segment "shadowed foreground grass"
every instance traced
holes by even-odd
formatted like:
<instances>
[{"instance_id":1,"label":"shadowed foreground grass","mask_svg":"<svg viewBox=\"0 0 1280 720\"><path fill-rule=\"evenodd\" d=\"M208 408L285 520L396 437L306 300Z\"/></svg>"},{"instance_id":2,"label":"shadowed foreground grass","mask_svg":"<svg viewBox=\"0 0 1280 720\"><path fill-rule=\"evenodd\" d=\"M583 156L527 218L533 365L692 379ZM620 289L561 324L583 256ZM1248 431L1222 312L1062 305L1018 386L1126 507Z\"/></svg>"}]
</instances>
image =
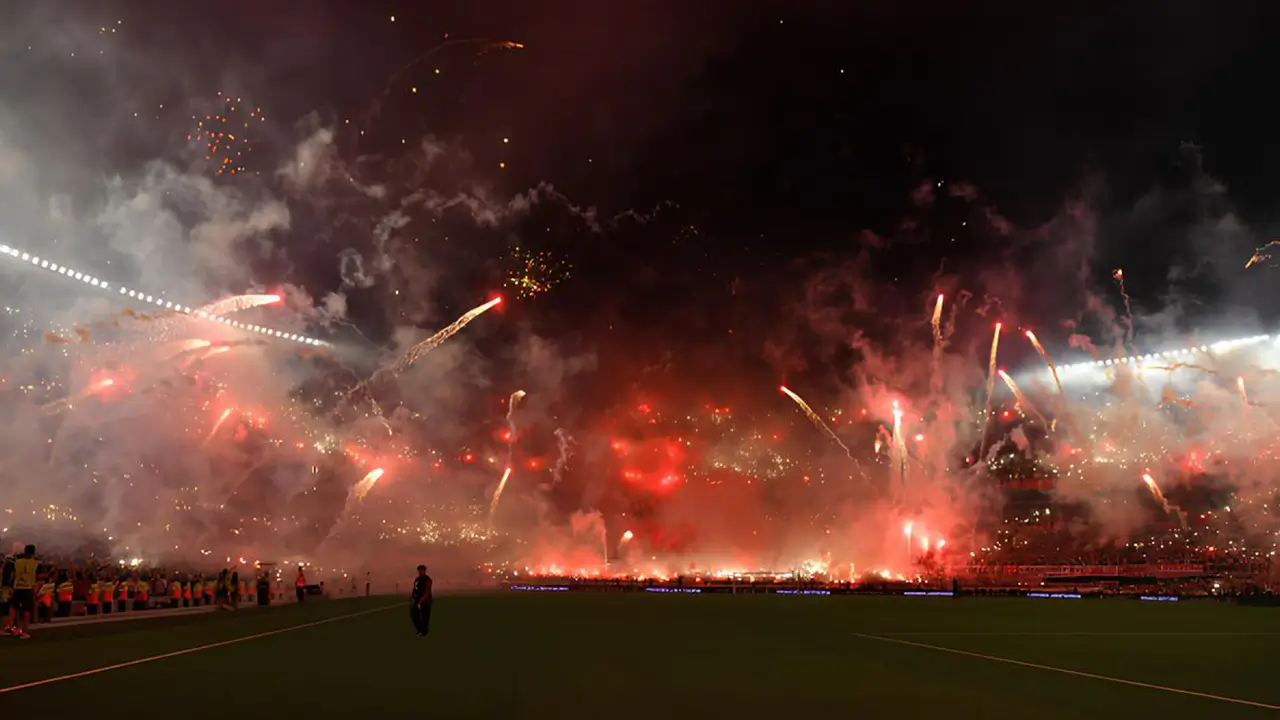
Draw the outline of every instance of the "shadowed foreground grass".
<instances>
[{"instance_id":1,"label":"shadowed foreground grass","mask_svg":"<svg viewBox=\"0 0 1280 720\"><path fill-rule=\"evenodd\" d=\"M263 716L429 714L441 717L651 717L692 713L719 716L1002 717L1253 717L1276 711L975 658L859 636L873 635L1280 706L1280 683L1273 682L1270 658L1280 640L1280 610L1217 604L877 597L673 596L558 593L451 596L437 598L431 636L414 637L405 601L371 598L113 624L44 630L33 641L0 640L0 688L356 613L363 615L0 695L0 711L62 711L142 702L158 711L170 708L185 720L252 716L256 706Z\"/></svg>"}]
</instances>

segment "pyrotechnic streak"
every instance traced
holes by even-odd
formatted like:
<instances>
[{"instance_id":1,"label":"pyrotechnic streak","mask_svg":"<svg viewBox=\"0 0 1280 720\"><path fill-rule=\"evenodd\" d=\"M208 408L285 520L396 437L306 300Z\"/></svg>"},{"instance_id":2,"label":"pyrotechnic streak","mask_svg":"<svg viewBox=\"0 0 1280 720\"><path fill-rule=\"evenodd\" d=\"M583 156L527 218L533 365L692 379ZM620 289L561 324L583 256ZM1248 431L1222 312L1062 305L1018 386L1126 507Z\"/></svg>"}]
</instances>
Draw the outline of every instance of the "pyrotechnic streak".
<instances>
[{"instance_id":1,"label":"pyrotechnic streak","mask_svg":"<svg viewBox=\"0 0 1280 720\"><path fill-rule=\"evenodd\" d=\"M1271 259L1272 255L1269 251L1269 249L1280 244L1280 239L1270 241L1265 245L1255 250L1253 254L1246 263L1244 267L1248 269L1255 264L1261 262L1265 262Z\"/></svg>"},{"instance_id":2,"label":"pyrotechnic streak","mask_svg":"<svg viewBox=\"0 0 1280 720\"><path fill-rule=\"evenodd\" d=\"M1052 359L1031 330L1026 330L1025 334L1044 361L1048 367L1050 371L1059 395L1060 405L1059 414L1065 414L1067 402L1067 398L1060 379L1058 371ZM1051 430L1056 429L1057 418L1055 417L1050 426Z\"/></svg>"},{"instance_id":3,"label":"pyrotechnic streak","mask_svg":"<svg viewBox=\"0 0 1280 720\"><path fill-rule=\"evenodd\" d=\"M1122 269L1118 268L1113 272L1113 277L1117 283L1123 302L1125 311L1123 318L1126 327L1125 346L1131 347L1133 339L1133 326L1131 300L1126 288Z\"/></svg>"},{"instance_id":4,"label":"pyrotechnic streak","mask_svg":"<svg viewBox=\"0 0 1280 720\"><path fill-rule=\"evenodd\" d=\"M411 60L391 75L382 93L374 100L361 123L362 127L367 128L377 116L381 109L382 104L391 93L401 77L413 70L416 66L439 53L451 47L469 45L480 45L479 56L494 50L506 50L525 49L522 43L510 41L497 41L486 38L460 38L458 39L448 39L432 47Z\"/></svg>"},{"instance_id":5,"label":"pyrotechnic streak","mask_svg":"<svg viewBox=\"0 0 1280 720\"><path fill-rule=\"evenodd\" d=\"M205 446L211 441L225 421L229 418L233 411L233 409L229 408L223 411L223 412L215 423L211 430L202 442L201 447Z\"/></svg>"},{"instance_id":6,"label":"pyrotechnic streak","mask_svg":"<svg viewBox=\"0 0 1280 720\"><path fill-rule=\"evenodd\" d=\"M785 386L780 386L780 391L792 399L802 410L813 424L827 434L840 448L844 450L849 458L853 459L852 452L845 444L832 430L810 407L804 400Z\"/></svg>"},{"instance_id":7,"label":"pyrotechnic streak","mask_svg":"<svg viewBox=\"0 0 1280 720\"><path fill-rule=\"evenodd\" d=\"M107 378L90 384L74 395L45 404L39 407L46 412L52 414L68 408L78 401L99 393L115 385L115 380L111 378Z\"/></svg>"},{"instance_id":8,"label":"pyrotechnic streak","mask_svg":"<svg viewBox=\"0 0 1280 720\"><path fill-rule=\"evenodd\" d=\"M36 267L79 281L89 286L103 290L116 290L118 295L152 304L162 309L221 324L240 330L315 346L329 346L327 342L293 333L288 333L254 324L244 323L168 300L161 296L153 295L123 286L115 285L84 272L30 254L6 245L0 245L0 255L7 255Z\"/></svg>"},{"instance_id":9,"label":"pyrotechnic streak","mask_svg":"<svg viewBox=\"0 0 1280 720\"><path fill-rule=\"evenodd\" d=\"M514 451L517 435L517 427L514 414L519 403L526 395L525 391L517 390L509 397L506 417L508 428L508 437L507 441L508 449L506 467L501 478L498 488L493 497L490 510L490 525L492 525L495 512L503 490L512 473L514 465Z\"/></svg>"},{"instance_id":10,"label":"pyrotechnic streak","mask_svg":"<svg viewBox=\"0 0 1280 720\"><path fill-rule=\"evenodd\" d=\"M376 468L365 475L359 483L357 483L353 490L355 498L358 502L363 500L368 493L383 475L385 471L381 468Z\"/></svg>"},{"instance_id":11,"label":"pyrotechnic streak","mask_svg":"<svg viewBox=\"0 0 1280 720\"><path fill-rule=\"evenodd\" d=\"M1237 376L1237 387L1242 406L1242 410L1247 414L1249 410L1249 401L1243 376Z\"/></svg>"},{"instance_id":12,"label":"pyrotechnic streak","mask_svg":"<svg viewBox=\"0 0 1280 720\"><path fill-rule=\"evenodd\" d=\"M938 294L931 319L933 339L931 386L935 395L941 390L943 378L940 371L940 367L945 341L941 324L944 298L944 294Z\"/></svg>"},{"instance_id":13,"label":"pyrotechnic streak","mask_svg":"<svg viewBox=\"0 0 1280 720\"><path fill-rule=\"evenodd\" d=\"M1170 504L1165 497L1151 474L1143 472L1142 479L1151 493L1160 504L1162 508L1167 514L1171 514Z\"/></svg>"},{"instance_id":14,"label":"pyrotechnic streak","mask_svg":"<svg viewBox=\"0 0 1280 720\"><path fill-rule=\"evenodd\" d=\"M507 483L512 473L512 467L508 466L504 470L499 483L491 501L489 512L489 523L492 526L497 508L501 497Z\"/></svg>"},{"instance_id":15,"label":"pyrotechnic streak","mask_svg":"<svg viewBox=\"0 0 1280 720\"><path fill-rule=\"evenodd\" d=\"M1013 379L1002 369L997 371L999 376L1003 380L1015 397L1023 409L1029 413L1043 426L1047 428L1049 424L1038 410L1023 394Z\"/></svg>"},{"instance_id":16,"label":"pyrotechnic streak","mask_svg":"<svg viewBox=\"0 0 1280 720\"><path fill-rule=\"evenodd\" d=\"M282 301L281 296L276 294L247 294L228 297L206 305L196 310L197 313L202 312L216 316L222 316L258 307L277 304Z\"/></svg>"},{"instance_id":17,"label":"pyrotechnic streak","mask_svg":"<svg viewBox=\"0 0 1280 720\"><path fill-rule=\"evenodd\" d=\"M502 299L497 297L465 313L452 323L411 348L398 359L392 366L390 370L393 374L399 374L411 366L423 356L435 349L462 330L470 323L484 313L501 303Z\"/></svg>"},{"instance_id":18,"label":"pyrotechnic streak","mask_svg":"<svg viewBox=\"0 0 1280 720\"><path fill-rule=\"evenodd\" d=\"M931 320L931 324L936 351L942 345L943 341L941 322L944 299L944 294L938 294Z\"/></svg>"},{"instance_id":19,"label":"pyrotechnic streak","mask_svg":"<svg viewBox=\"0 0 1280 720\"><path fill-rule=\"evenodd\" d=\"M912 553L912 545L913 523L909 521L904 524L904 534L906 538L906 545L909 557Z\"/></svg>"},{"instance_id":20,"label":"pyrotechnic streak","mask_svg":"<svg viewBox=\"0 0 1280 720\"><path fill-rule=\"evenodd\" d=\"M991 414L998 353L999 342L1002 326L1002 322L996 322L990 350L986 393L985 410L983 421L983 428L978 457L980 463L984 461L986 446L986 428Z\"/></svg>"}]
</instances>

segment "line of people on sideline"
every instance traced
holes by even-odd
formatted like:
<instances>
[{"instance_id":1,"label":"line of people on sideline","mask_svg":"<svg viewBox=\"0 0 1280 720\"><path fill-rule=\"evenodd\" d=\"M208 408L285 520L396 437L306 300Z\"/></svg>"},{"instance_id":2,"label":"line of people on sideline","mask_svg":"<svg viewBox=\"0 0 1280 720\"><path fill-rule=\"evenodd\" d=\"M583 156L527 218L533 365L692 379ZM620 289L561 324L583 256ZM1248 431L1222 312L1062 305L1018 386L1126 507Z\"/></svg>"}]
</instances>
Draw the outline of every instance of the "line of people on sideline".
<instances>
[{"instance_id":1,"label":"line of people on sideline","mask_svg":"<svg viewBox=\"0 0 1280 720\"><path fill-rule=\"evenodd\" d=\"M38 560L34 545L27 545L20 554L0 559L0 622L4 622L0 633L26 639L31 622L46 622L75 615L102 615L159 608L215 606L220 609L235 610L241 602L253 602L259 594L258 584L271 582L266 572L260 573L256 583L242 578L237 568L226 568L216 574L159 569L141 570L106 566L89 569L60 567Z\"/></svg>"}]
</instances>

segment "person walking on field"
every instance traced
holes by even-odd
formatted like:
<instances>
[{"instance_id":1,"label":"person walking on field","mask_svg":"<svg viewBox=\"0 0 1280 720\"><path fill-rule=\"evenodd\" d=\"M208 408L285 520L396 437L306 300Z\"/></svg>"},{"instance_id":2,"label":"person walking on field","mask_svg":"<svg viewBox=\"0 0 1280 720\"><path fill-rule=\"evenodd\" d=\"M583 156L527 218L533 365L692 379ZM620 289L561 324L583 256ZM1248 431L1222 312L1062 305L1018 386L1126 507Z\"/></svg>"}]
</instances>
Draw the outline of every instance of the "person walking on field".
<instances>
[{"instance_id":1,"label":"person walking on field","mask_svg":"<svg viewBox=\"0 0 1280 720\"><path fill-rule=\"evenodd\" d=\"M410 615L419 637L428 635L431 614L433 581L427 573L427 567L420 564L417 568L418 574L414 581L411 600Z\"/></svg>"}]
</instances>

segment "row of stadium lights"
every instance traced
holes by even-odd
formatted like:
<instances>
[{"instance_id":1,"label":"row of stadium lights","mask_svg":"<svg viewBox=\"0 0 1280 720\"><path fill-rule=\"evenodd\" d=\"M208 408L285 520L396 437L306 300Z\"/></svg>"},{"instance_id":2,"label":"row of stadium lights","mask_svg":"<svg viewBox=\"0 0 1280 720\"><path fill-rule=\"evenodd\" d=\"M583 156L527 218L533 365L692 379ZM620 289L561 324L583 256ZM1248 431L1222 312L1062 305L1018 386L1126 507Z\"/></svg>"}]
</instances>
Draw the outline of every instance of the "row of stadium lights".
<instances>
[{"instance_id":1,"label":"row of stadium lights","mask_svg":"<svg viewBox=\"0 0 1280 720\"><path fill-rule=\"evenodd\" d=\"M1121 357L1121 358L1074 363L1057 367L1060 372L1066 372L1077 370L1094 369L1111 366L1128 365L1133 366L1153 360L1176 360L1189 357L1198 352L1223 352L1246 346L1273 340L1273 336L1264 334L1238 339L1222 341L1210 344L1176 350Z\"/></svg>"},{"instance_id":2,"label":"row of stadium lights","mask_svg":"<svg viewBox=\"0 0 1280 720\"><path fill-rule=\"evenodd\" d=\"M216 315L176 303L119 285L116 289L120 295L150 303L167 310L171 310L202 319L220 323L234 328L267 336L314 346L330 346L327 342L302 335L285 332ZM32 265L82 282L93 287L108 290L113 288L108 282L65 266L60 265L5 245L0 245L0 254L4 254Z\"/></svg>"}]
</instances>

